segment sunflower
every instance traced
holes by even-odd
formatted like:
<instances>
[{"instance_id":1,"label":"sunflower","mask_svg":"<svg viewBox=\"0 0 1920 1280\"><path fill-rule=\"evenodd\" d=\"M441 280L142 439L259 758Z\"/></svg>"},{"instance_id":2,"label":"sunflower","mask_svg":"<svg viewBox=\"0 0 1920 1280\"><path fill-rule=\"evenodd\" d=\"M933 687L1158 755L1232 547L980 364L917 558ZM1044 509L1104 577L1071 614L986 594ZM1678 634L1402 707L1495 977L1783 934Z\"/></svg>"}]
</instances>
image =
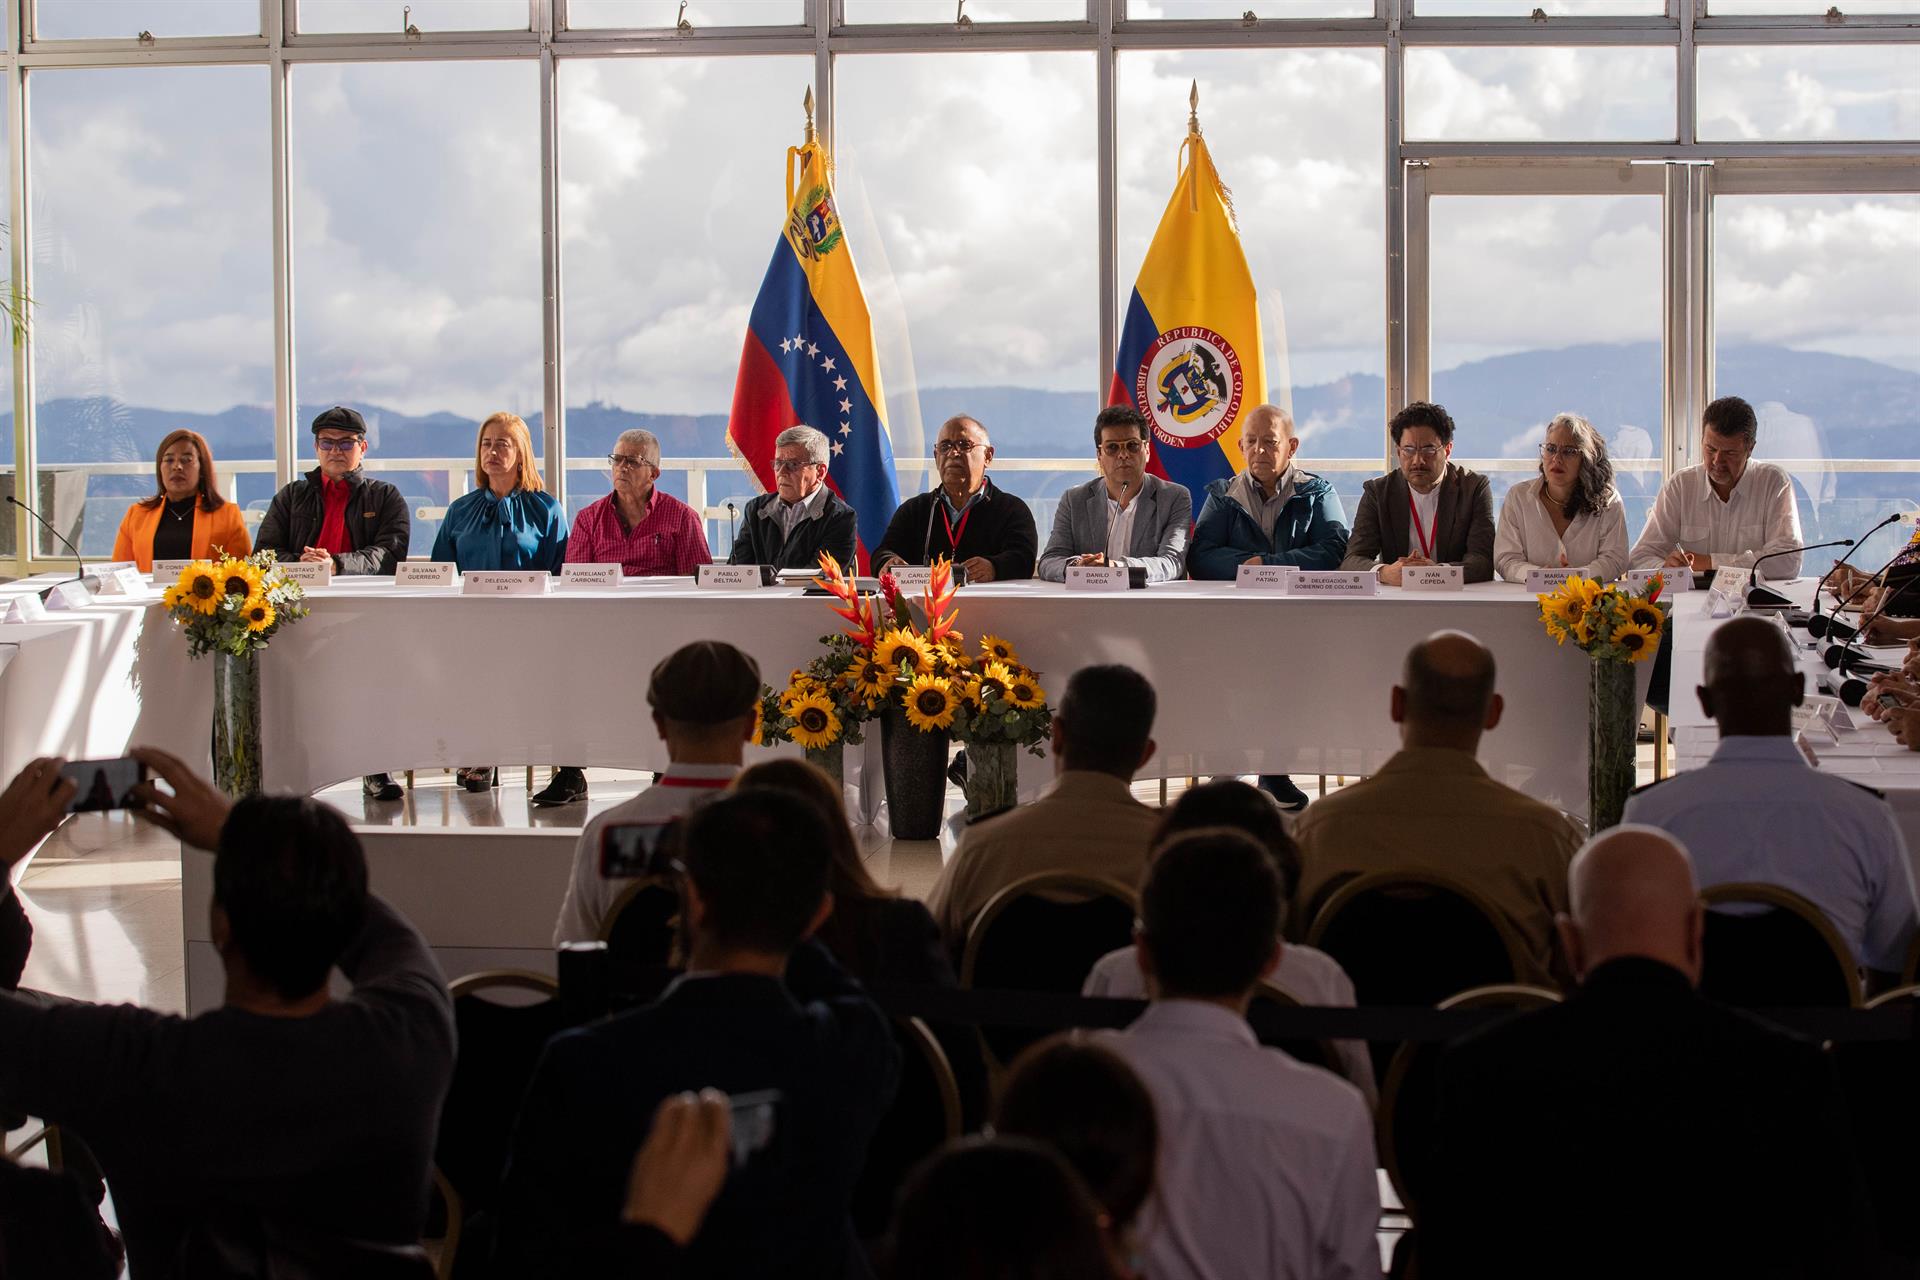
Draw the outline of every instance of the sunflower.
<instances>
[{"instance_id":1,"label":"sunflower","mask_svg":"<svg viewBox=\"0 0 1920 1280\"><path fill-rule=\"evenodd\" d=\"M965 694L967 699L977 707L983 708L990 697L1006 698L1008 689L1014 678L1013 672L1003 663L989 661L984 663L978 674L967 683Z\"/></svg>"},{"instance_id":2,"label":"sunflower","mask_svg":"<svg viewBox=\"0 0 1920 1280\"><path fill-rule=\"evenodd\" d=\"M829 698L821 691L808 695L794 704L788 713L795 722L788 732L788 737L803 748L816 749L827 747L839 739L842 729L842 724Z\"/></svg>"},{"instance_id":3,"label":"sunflower","mask_svg":"<svg viewBox=\"0 0 1920 1280\"><path fill-rule=\"evenodd\" d=\"M790 686L780 694L779 705L782 712L790 717L795 716L797 707L807 698L826 695L825 687L815 678L803 672L795 671Z\"/></svg>"},{"instance_id":4,"label":"sunflower","mask_svg":"<svg viewBox=\"0 0 1920 1280\"><path fill-rule=\"evenodd\" d=\"M1586 606L1583 600L1563 590L1539 596L1542 618L1549 630L1558 639L1573 631L1585 618Z\"/></svg>"},{"instance_id":5,"label":"sunflower","mask_svg":"<svg viewBox=\"0 0 1920 1280\"><path fill-rule=\"evenodd\" d=\"M908 720L915 728L925 732L950 728L960 704L947 682L931 676L920 676L913 680L905 694L904 709Z\"/></svg>"},{"instance_id":6,"label":"sunflower","mask_svg":"<svg viewBox=\"0 0 1920 1280\"><path fill-rule=\"evenodd\" d=\"M1625 653L1630 662L1638 663L1654 655L1658 647L1658 637L1653 629L1637 623L1629 623L1617 629L1612 639Z\"/></svg>"},{"instance_id":7,"label":"sunflower","mask_svg":"<svg viewBox=\"0 0 1920 1280\"><path fill-rule=\"evenodd\" d=\"M197 561L184 570L176 588L180 600L198 613L210 616L218 612L222 601L221 582L214 567L209 562Z\"/></svg>"},{"instance_id":8,"label":"sunflower","mask_svg":"<svg viewBox=\"0 0 1920 1280\"><path fill-rule=\"evenodd\" d=\"M170 611L182 603L183 595L182 588L177 585L164 588L162 600L164 609Z\"/></svg>"},{"instance_id":9,"label":"sunflower","mask_svg":"<svg viewBox=\"0 0 1920 1280\"><path fill-rule=\"evenodd\" d=\"M753 721L749 740L760 745L771 745L763 739L765 717L764 701L756 699L753 705Z\"/></svg>"},{"instance_id":10,"label":"sunflower","mask_svg":"<svg viewBox=\"0 0 1920 1280\"><path fill-rule=\"evenodd\" d=\"M248 599L258 594L262 584L262 575L253 565L244 560L228 559L220 563L216 571L222 587L222 596L237 596Z\"/></svg>"},{"instance_id":11,"label":"sunflower","mask_svg":"<svg viewBox=\"0 0 1920 1280\"><path fill-rule=\"evenodd\" d=\"M1012 666L1018 663L1018 654L1009 642L995 635L987 635L982 637L980 644L981 650L986 659Z\"/></svg>"},{"instance_id":12,"label":"sunflower","mask_svg":"<svg viewBox=\"0 0 1920 1280\"><path fill-rule=\"evenodd\" d=\"M1012 706L1023 710L1036 708L1044 705L1045 695L1037 680L1031 672L1023 670L1014 676L1007 688L1006 699Z\"/></svg>"},{"instance_id":13,"label":"sunflower","mask_svg":"<svg viewBox=\"0 0 1920 1280\"><path fill-rule=\"evenodd\" d=\"M874 646L874 658L889 672L899 672L904 666L909 674L918 676L930 672L932 665L932 655L926 642L913 632L903 629L894 629L881 636Z\"/></svg>"},{"instance_id":14,"label":"sunflower","mask_svg":"<svg viewBox=\"0 0 1920 1280\"><path fill-rule=\"evenodd\" d=\"M276 613L273 607L264 596L255 596L242 603L240 614L251 632L262 632L275 624Z\"/></svg>"},{"instance_id":15,"label":"sunflower","mask_svg":"<svg viewBox=\"0 0 1920 1280\"><path fill-rule=\"evenodd\" d=\"M1637 601L1630 606L1627 615L1627 622L1633 625L1647 628L1656 639L1664 628L1665 614L1658 607L1649 603Z\"/></svg>"},{"instance_id":16,"label":"sunflower","mask_svg":"<svg viewBox=\"0 0 1920 1280\"><path fill-rule=\"evenodd\" d=\"M893 671L871 657L857 658L848 669L843 678L849 688L870 705L884 697L892 681Z\"/></svg>"}]
</instances>

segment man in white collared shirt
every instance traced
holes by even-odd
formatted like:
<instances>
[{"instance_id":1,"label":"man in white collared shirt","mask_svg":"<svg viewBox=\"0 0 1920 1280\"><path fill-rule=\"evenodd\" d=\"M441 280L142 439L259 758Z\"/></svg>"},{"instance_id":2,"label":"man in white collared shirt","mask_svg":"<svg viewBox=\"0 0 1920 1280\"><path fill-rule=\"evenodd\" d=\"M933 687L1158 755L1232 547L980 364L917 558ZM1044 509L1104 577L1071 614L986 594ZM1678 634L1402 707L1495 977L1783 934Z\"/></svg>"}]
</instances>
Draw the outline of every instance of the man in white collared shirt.
<instances>
[{"instance_id":1,"label":"man in white collared shirt","mask_svg":"<svg viewBox=\"0 0 1920 1280\"><path fill-rule=\"evenodd\" d=\"M1757 438L1757 416L1748 401L1730 396L1713 401L1702 418L1702 464L1677 471L1663 486L1643 532L1630 553L1631 568L1690 567L1698 574L1721 567L1750 568L1762 557L1771 557L1760 568L1761 576L1779 581L1799 576L1800 553L1772 555L1799 546L1803 538L1789 474L1775 464L1750 462Z\"/></svg>"},{"instance_id":2,"label":"man in white collared shirt","mask_svg":"<svg viewBox=\"0 0 1920 1280\"><path fill-rule=\"evenodd\" d=\"M1278 877L1266 852L1243 832L1207 830L1181 835L1158 852L1143 889L1137 945L1154 1003L1129 1029L1102 1038L1135 1069L1153 1097L1161 1136L1156 1197L1139 1224L1144 1273L1160 1280L1377 1280L1379 1200L1372 1126L1361 1092L1333 1074L1259 1045L1244 1016L1252 991L1278 965Z\"/></svg>"}]
</instances>

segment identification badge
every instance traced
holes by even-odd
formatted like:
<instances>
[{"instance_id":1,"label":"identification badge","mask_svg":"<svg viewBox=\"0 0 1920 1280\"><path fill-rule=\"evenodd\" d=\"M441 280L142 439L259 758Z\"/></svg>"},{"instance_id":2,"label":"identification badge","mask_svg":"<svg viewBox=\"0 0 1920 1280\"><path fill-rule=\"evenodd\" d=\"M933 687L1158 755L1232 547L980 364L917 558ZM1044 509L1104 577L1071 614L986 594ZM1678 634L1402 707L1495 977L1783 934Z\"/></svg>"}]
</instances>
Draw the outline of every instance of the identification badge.
<instances>
[{"instance_id":1,"label":"identification badge","mask_svg":"<svg viewBox=\"0 0 1920 1280\"><path fill-rule=\"evenodd\" d=\"M1123 566L1103 566L1069 565L1065 571L1065 585L1068 590L1093 591L1126 591L1129 585L1128 570Z\"/></svg>"},{"instance_id":2,"label":"identification badge","mask_svg":"<svg viewBox=\"0 0 1920 1280\"><path fill-rule=\"evenodd\" d=\"M1378 592L1378 579L1374 571L1297 571L1290 576L1287 587L1288 596L1375 596Z\"/></svg>"},{"instance_id":3,"label":"identification badge","mask_svg":"<svg viewBox=\"0 0 1920 1280\"><path fill-rule=\"evenodd\" d=\"M1557 590L1570 579L1578 575L1578 570L1573 568L1537 568L1529 571L1526 580L1526 591L1536 595L1549 593Z\"/></svg>"},{"instance_id":4,"label":"identification badge","mask_svg":"<svg viewBox=\"0 0 1920 1280\"><path fill-rule=\"evenodd\" d=\"M490 596L545 596L549 590L551 575L543 571L474 571L462 575L462 594Z\"/></svg>"},{"instance_id":5,"label":"identification badge","mask_svg":"<svg viewBox=\"0 0 1920 1280\"><path fill-rule=\"evenodd\" d=\"M324 588L330 586L333 575L332 559L317 561L286 560L279 563L289 580L300 583L304 589Z\"/></svg>"},{"instance_id":6,"label":"identification badge","mask_svg":"<svg viewBox=\"0 0 1920 1280\"><path fill-rule=\"evenodd\" d=\"M606 563L581 563L564 565L558 587L563 590L616 589L621 585L623 571L620 562Z\"/></svg>"},{"instance_id":7,"label":"identification badge","mask_svg":"<svg viewBox=\"0 0 1920 1280\"><path fill-rule=\"evenodd\" d=\"M453 589L461 585L457 565L451 562L419 562L407 561L396 565L396 585L413 588Z\"/></svg>"},{"instance_id":8,"label":"identification badge","mask_svg":"<svg viewBox=\"0 0 1920 1280\"><path fill-rule=\"evenodd\" d=\"M1235 589L1276 592L1285 593L1288 581L1297 571L1292 565L1242 564L1236 568Z\"/></svg>"},{"instance_id":9,"label":"identification badge","mask_svg":"<svg viewBox=\"0 0 1920 1280\"><path fill-rule=\"evenodd\" d=\"M1402 585L1404 590L1415 592L1460 592L1464 590L1464 567L1455 563L1424 566L1402 566Z\"/></svg>"}]
</instances>

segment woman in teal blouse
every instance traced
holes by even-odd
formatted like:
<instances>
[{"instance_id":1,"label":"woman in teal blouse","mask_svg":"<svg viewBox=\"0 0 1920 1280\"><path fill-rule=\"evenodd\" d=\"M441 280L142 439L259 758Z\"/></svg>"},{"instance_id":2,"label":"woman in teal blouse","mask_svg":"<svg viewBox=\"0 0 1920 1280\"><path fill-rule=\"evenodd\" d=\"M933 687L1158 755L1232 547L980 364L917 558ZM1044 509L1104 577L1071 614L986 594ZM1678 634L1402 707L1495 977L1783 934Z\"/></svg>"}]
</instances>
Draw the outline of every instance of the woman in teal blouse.
<instances>
[{"instance_id":1,"label":"woman in teal blouse","mask_svg":"<svg viewBox=\"0 0 1920 1280\"><path fill-rule=\"evenodd\" d=\"M473 490L453 501L447 508L433 546L432 559L437 562L453 561L461 571L542 570L557 576L564 562L569 527L559 503L546 491L534 461L529 430L523 420L513 413L495 412L479 427ZM469 791L485 791L492 785L496 771L492 765L459 768L459 783Z\"/></svg>"}]
</instances>

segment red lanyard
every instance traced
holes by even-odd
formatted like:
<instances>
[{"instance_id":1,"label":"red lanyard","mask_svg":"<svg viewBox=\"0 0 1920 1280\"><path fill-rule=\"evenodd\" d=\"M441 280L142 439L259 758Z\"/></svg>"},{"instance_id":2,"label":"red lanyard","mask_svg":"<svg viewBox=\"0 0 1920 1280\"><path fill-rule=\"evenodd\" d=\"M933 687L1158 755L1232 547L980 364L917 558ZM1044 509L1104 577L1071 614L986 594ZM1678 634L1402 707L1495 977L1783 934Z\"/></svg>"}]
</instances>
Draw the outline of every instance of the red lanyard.
<instances>
[{"instance_id":1,"label":"red lanyard","mask_svg":"<svg viewBox=\"0 0 1920 1280\"><path fill-rule=\"evenodd\" d=\"M942 517L949 539L950 548L957 554L958 543L964 535L967 523L970 518L972 508L970 504L962 513L958 528L954 526L945 501L940 499L940 508Z\"/></svg>"},{"instance_id":2,"label":"red lanyard","mask_svg":"<svg viewBox=\"0 0 1920 1280\"><path fill-rule=\"evenodd\" d=\"M655 785L662 787L680 787L702 789L721 789L726 787L732 782L732 778L697 778L680 776L664 775Z\"/></svg>"},{"instance_id":3,"label":"red lanyard","mask_svg":"<svg viewBox=\"0 0 1920 1280\"><path fill-rule=\"evenodd\" d=\"M1433 555L1434 542L1423 524L1417 505L1410 490L1409 495L1409 506L1411 518L1421 555L1425 558L1431 560Z\"/></svg>"}]
</instances>

